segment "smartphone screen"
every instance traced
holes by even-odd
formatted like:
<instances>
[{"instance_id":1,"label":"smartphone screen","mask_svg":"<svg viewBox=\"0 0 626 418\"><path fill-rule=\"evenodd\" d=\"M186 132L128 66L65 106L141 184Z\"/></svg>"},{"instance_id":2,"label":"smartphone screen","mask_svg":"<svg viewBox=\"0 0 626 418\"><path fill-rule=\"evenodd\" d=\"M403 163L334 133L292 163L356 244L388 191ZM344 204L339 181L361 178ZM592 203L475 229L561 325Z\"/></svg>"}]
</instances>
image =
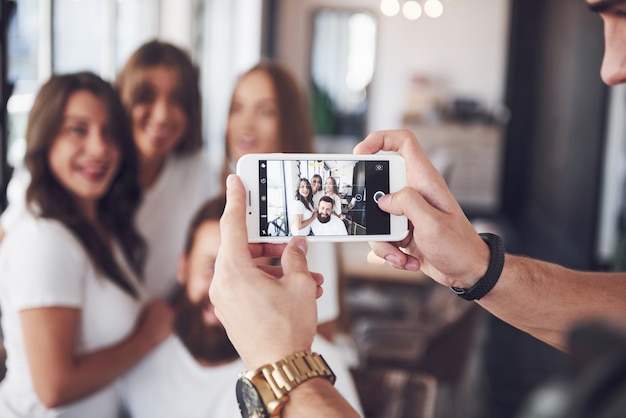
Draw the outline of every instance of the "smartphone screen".
<instances>
[{"instance_id":1,"label":"smartphone screen","mask_svg":"<svg viewBox=\"0 0 626 418\"><path fill-rule=\"evenodd\" d=\"M389 160L302 160L264 159L258 161L259 197L259 236L264 237L273 237L303 235L389 235L391 231L390 215L379 208L377 204L378 197L390 192ZM300 215L300 226L312 216L316 218L305 226L299 228L294 218Z\"/></svg>"}]
</instances>

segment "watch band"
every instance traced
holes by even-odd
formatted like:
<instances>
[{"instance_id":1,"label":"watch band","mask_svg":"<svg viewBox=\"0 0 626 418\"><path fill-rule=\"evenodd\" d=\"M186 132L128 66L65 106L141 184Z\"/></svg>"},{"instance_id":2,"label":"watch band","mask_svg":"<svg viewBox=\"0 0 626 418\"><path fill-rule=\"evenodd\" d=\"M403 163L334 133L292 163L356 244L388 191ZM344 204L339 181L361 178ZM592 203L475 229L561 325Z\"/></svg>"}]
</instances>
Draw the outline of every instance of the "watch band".
<instances>
[{"instance_id":1,"label":"watch band","mask_svg":"<svg viewBox=\"0 0 626 418\"><path fill-rule=\"evenodd\" d=\"M334 384L336 379L335 375L321 355L310 351L303 351L289 355L274 363L264 365L255 370L242 373L242 379L247 379L256 389L270 417L279 416L282 408L288 399L288 393L300 384L313 377L324 377Z\"/></svg>"},{"instance_id":2,"label":"watch band","mask_svg":"<svg viewBox=\"0 0 626 418\"><path fill-rule=\"evenodd\" d=\"M256 370L255 374L262 373L274 394L278 400L300 384L309 379L315 377L325 377L334 384L336 377L322 356L317 353L306 351L292 354L274 363L265 365Z\"/></svg>"},{"instance_id":3,"label":"watch band","mask_svg":"<svg viewBox=\"0 0 626 418\"><path fill-rule=\"evenodd\" d=\"M481 238L488 244L490 251L490 259L487 271L483 277L479 279L477 283L469 289L456 287L450 287L451 290L460 297L466 300L478 300L484 296L494 287L501 275L503 269L505 256L505 250L502 238L497 235L489 233L480 233Z\"/></svg>"}]
</instances>

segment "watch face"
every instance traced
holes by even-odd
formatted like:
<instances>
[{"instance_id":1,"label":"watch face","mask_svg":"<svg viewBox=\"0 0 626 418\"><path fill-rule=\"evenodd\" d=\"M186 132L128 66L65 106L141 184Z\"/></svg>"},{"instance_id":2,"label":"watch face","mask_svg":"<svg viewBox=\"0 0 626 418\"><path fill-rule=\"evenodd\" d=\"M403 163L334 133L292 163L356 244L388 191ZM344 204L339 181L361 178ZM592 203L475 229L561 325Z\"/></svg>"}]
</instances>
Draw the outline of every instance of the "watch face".
<instances>
[{"instance_id":1,"label":"watch face","mask_svg":"<svg viewBox=\"0 0 626 418\"><path fill-rule=\"evenodd\" d=\"M240 411L243 418L268 418L270 417L257 390L248 379L242 377L237 381L236 390L237 401L238 401Z\"/></svg>"}]
</instances>

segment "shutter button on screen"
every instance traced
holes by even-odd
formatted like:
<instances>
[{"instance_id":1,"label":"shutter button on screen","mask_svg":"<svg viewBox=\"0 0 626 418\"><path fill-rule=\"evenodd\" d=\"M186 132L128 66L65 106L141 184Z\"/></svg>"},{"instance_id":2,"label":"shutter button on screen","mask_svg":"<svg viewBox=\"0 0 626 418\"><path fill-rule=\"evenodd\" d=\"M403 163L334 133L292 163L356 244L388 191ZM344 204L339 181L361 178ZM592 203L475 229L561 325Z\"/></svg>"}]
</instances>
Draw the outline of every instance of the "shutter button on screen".
<instances>
[{"instance_id":1,"label":"shutter button on screen","mask_svg":"<svg viewBox=\"0 0 626 418\"><path fill-rule=\"evenodd\" d=\"M373 196L373 200L377 203L378 203L378 200L385 195L385 193L381 191L376 191Z\"/></svg>"}]
</instances>

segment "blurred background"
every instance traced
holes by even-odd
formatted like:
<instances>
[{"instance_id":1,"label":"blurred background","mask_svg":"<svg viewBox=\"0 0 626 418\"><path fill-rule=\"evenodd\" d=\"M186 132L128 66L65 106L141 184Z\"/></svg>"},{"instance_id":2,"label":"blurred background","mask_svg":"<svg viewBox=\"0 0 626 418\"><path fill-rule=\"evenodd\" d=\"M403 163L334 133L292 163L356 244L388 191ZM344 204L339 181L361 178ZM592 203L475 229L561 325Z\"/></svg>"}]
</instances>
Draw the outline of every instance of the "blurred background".
<instances>
[{"instance_id":1,"label":"blurred background","mask_svg":"<svg viewBox=\"0 0 626 418\"><path fill-rule=\"evenodd\" d=\"M599 76L603 47L602 21L587 10L584 0L2 0L1 91L3 102L0 149L0 210L7 206L6 188L13 167L23 154L26 117L39 86L52 74L89 69L112 81L130 53L142 43L157 37L188 49L200 71L206 152L217 166L224 160L224 135L230 95L238 75L265 57L285 62L308 91L319 152L350 152L355 143L373 130L404 128L413 130L477 229L500 232L509 252L530 255L578 269L610 270L622 266L625 219L624 201L626 100L623 87L605 87ZM405 275L381 265L362 269L365 248L342 246L342 329L348 337L354 368L370 416L423 416L384 414L385 408L404 402L424 404L434 392L437 416L513 417L530 393L562 368L565 356L468 304L460 305L446 293L440 296L427 279ZM395 396L389 396L371 381L383 382Z\"/></svg>"}]
</instances>

